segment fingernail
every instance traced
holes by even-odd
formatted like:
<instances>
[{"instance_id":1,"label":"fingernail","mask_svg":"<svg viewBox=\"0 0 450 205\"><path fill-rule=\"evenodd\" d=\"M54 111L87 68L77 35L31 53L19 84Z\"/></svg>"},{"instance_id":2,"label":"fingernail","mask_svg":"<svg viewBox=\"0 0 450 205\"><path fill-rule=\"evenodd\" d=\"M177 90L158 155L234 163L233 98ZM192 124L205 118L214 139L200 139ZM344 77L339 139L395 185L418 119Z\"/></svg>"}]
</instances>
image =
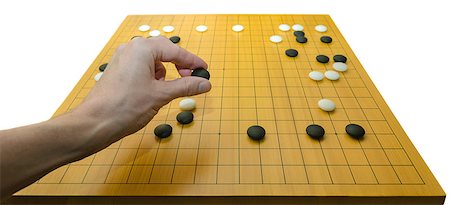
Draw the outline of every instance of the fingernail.
<instances>
[{"instance_id":1,"label":"fingernail","mask_svg":"<svg viewBox=\"0 0 450 205\"><path fill-rule=\"evenodd\" d=\"M199 91L199 92L203 93L209 91L211 87L209 82L207 81L205 82L201 82L198 87Z\"/></svg>"}]
</instances>

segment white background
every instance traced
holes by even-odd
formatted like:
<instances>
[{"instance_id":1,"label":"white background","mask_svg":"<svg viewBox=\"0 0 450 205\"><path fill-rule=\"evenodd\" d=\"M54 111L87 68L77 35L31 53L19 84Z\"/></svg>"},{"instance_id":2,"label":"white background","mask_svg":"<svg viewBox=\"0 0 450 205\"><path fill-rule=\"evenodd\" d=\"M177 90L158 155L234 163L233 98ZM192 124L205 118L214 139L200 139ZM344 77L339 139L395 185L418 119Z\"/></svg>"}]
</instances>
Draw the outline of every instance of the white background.
<instances>
[{"instance_id":1,"label":"white background","mask_svg":"<svg viewBox=\"0 0 450 205\"><path fill-rule=\"evenodd\" d=\"M2 0L0 4L0 130L37 122L48 119L63 101L124 19L129 14L195 14L244 13L302 14L309 13L330 14L333 19L418 150L445 190L450 191L450 167L448 159L450 155L450 101L450 19L450 7L446 0L410 1L373 0L369 1L327 0L162 0L103 0L51 1L47 0L33 1L10 1Z\"/></svg>"}]
</instances>

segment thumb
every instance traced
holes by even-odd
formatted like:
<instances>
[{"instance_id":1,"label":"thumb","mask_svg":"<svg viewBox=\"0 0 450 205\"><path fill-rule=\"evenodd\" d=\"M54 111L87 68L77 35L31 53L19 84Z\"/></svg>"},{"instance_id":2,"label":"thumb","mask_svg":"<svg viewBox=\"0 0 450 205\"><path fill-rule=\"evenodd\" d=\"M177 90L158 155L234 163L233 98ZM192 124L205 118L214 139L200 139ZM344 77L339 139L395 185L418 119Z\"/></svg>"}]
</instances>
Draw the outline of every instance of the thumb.
<instances>
[{"instance_id":1,"label":"thumb","mask_svg":"<svg viewBox=\"0 0 450 205\"><path fill-rule=\"evenodd\" d=\"M207 92L211 89L211 83L206 79L200 77L196 77L186 76L188 77L184 77L169 81L159 81L165 84L162 87L167 99L170 100L180 97L190 96L200 94Z\"/></svg>"}]
</instances>

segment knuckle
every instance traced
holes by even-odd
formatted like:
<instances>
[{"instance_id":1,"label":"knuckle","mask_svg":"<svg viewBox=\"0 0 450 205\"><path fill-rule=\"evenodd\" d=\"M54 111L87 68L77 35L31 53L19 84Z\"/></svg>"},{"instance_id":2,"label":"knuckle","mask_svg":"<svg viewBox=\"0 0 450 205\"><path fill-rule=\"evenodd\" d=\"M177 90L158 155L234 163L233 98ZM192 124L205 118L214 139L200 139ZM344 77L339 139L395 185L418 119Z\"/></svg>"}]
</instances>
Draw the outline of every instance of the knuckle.
<instances>
[{"instance_id":1,"label":"knuckle","mask_svg":"<svg viewBox=\"0 0 450 205\"><path fill-rule=\"evenodd\" d=\"M194 94L194 91L192 87L193 86L191 81L187 80L187 78L182 78L183 81L184 79L184 96L190 96Z\"/></svg>"}]
</instances>

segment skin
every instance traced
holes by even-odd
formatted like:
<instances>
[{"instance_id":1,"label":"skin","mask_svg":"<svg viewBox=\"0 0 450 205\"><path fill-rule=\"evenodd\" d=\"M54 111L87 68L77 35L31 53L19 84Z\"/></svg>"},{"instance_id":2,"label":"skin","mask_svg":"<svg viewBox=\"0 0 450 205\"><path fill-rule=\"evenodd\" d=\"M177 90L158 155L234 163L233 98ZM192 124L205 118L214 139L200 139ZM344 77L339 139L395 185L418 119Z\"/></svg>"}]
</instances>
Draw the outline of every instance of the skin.
<instances>
[{"instance_id":1,"label":"skin","mask_svg":"<svg viewBox=\"0 0 450 205\"><path fill-rule=\"evenodd\" d=\"M195 95L207 92L212 88L209 81L203 78L190 76L192 70L200 67L207 68L207 64L200 58L174 44L166 38L161 37L147 39L143 38L136 38L124 45L120 46L108 64L108 68L87 97L78 107L70 112L44 122L8 130L0 131L0 176L0 201L4 201L14 193L32 183L58 167L81 159L105 148L118 140L143 128L157 113L160 108L172 100L179 97ZM182 78L169 81L164 80L166 70L162 62L173 62Z\"/></svg>"}]
</instances>

